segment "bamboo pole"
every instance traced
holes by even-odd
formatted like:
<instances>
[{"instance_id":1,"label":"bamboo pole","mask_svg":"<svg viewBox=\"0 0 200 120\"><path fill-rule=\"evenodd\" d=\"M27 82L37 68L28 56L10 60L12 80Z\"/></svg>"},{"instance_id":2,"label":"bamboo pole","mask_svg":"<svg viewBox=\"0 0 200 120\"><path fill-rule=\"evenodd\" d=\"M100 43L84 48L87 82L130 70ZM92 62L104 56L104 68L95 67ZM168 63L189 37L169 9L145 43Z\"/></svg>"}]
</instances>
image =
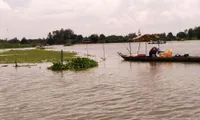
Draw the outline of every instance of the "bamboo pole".
<instances>
[{"instance_id":1,"label":"bamboo pole","mask_svg":"<svg viewBox=\"0 0 200 120\"><path fill-rule=\"evenodd\" d=\"M105 50L105 42L104 40L103 47L103 55L104 59L103 57L104 61L106 59L105 55L106 57L105 53L106 55Z\"/></svg>"},{"instance_id":2,"label":"bamboo pole","mask_svg":"<svg viewBox=\"0 0 200 120\"><path fill-rule=\"evenodd\" d=\"M17 61L15 59L15 67L18 67Z\"/></svg>"},{"instance_id":3,"label":"bamboo pole","mask_svg":"<svg viewBox=\"0 0 200 120\"><path fill-rule=\"evenodd\" d=\"M141 43L139 41L139 44L137 54L139 54L140 47Z\"/></svg>"},{"instance_id":4,"label":"bamboo pole","mask_svg":"<svg viewBox=\"0 0 200 120\"><path fill-rule=\"evenodd\" d=\"M63 64L63 50L61 50L61 64Z\"/></svg>"},{"instance_id":5,"label":"bamboo pole","mask_svg":"<svg viewBox=\"0 0 200 120\"><path fill-rule=\"evenodd\" d=\"M87 55L87 59L89 55L88 54L88 44L86 44Z\"/></svg>"},{"instance_id":6,"label":"bamboo pole","mask_svg":"<svg viewBox=\"0 0 200 120\"><path fill-rule=\"evenodd\" d=\"M145 45L146 57L148 53L147 52L147 41Z\"/></svg>"},{"instance_id":7,"label":"bamboo pole","mask_svg":"<svg viewBox=\"0 0 200 120\"><path fill-rule=\"evenodd\" d=\"M132 56L132 53L131 42L129 42L129 48L130 56Z\"/></svg>"}]
</instances>

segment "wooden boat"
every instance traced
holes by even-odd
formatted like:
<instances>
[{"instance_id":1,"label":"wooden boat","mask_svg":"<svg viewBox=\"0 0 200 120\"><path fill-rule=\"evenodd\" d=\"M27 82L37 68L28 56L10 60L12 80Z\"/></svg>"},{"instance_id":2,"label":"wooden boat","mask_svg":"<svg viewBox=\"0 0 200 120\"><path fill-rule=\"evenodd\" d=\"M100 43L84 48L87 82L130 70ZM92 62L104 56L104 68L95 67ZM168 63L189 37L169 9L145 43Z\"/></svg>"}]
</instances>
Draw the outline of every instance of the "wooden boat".
<instances>
[{"instance_id":1,"label":"wooden boat","mask_svg":"<svg viewBox=\"0 0 200 120\"><path fill-rule=\"evenodd\" d=\"M125 55L119 52L118 51L119 56L120 56L126 61L133 61L134 63L134 61L138 62L136 61L147 62L199 62L200 64L200 56L198 57L193 56L189 56L189 54L182 55L178 55L172 56L172 52L171 50L166 53L162 51L162 52L158 54L162 57L153 57L147 56L147 45L147 41L151 40L150 43L149 44L158 44L158 49L160 49L160 44L164 44L167 42L165 41L159 41L161 40L153 41L154 40L152 39L156 39L160 38L154 35L151 35L148 34L144 35L140 36L140 35L136 38L132 39L135 41L139 42L138 50L137 52L137 56L132 56L131 47L130 41L129 44L129 49L127 48L128 51L130 55ZM142 42L146 41L145 49L146 53L146 54L139 54L140 46L140 42L138 41L144 41ZM152 43L151 43L152 41L154 42Z\"/></svg>"},{"instance_id":2,"label":"wooden boat","mask_svg":"<svg viewBox=\"0 0 200 120\"><path fill-rule=\"evenodd\" d=\"M131 56L125 55L121 53L118 52L119 55L126 61L131 61L135 62L133 61L149 62L199 62L200 64L200 57L183 56L179 56L167 57L157 57L141 56Z\"/></svg>"},{"instance_id":3,"label":"wooden boat","mask_svg":"<svg viewBox=\"0 0 200 120\"><path fill-rule=\"evenodd\" d=\"M151 41L147 43L149 44L166 44L166 41L162 41L158 40L159 41Z\"/></svg>"}]
</instances>

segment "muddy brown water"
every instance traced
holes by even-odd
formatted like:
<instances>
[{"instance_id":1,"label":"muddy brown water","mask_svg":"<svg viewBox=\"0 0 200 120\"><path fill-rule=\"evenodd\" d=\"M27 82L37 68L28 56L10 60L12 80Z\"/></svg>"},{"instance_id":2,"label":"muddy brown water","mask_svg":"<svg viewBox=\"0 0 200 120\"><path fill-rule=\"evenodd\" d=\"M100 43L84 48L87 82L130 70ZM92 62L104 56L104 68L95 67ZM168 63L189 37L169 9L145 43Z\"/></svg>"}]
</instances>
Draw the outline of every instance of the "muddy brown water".
<instances>
[{"instance_id":1,"label":"muddy brown water","mask_svg":"<svg viewBox=\"0 0 200 120\"><path fill-rule=\"evenodd\" d=\"M95 59L99 62L99 67L91 69L87 71L77 72L68 71L60 72L53 72L46 69L52 63L38 64L37 66L17 68L11 67L14 65L10 65L7 67L0 67L0 119L3 120L190 120L196 120L200 119L200 76L199 72L200 68L200 64L194 63L158 63L126 62L121 59L116 53L119 52L128 53L125 47L129 44L105 44L106 54L106 61L102 61L103 53L102 44L98 44L96 45L78 45L69 47L55 46L52 49L57 50L75 51L84 56L87 52ZM174 54L177 53L181 54L188 53L191 55L200 55L200 42L196 41L187 41L185 42L172 42L160 46L164 50L172 49ZM134 55L137 51L138 44L132 42L132 50ZM145 53L144 45L141 43L141 53ZM148 48L149 49L155 45L149 45Z\"/></svg>"}]
</instances>

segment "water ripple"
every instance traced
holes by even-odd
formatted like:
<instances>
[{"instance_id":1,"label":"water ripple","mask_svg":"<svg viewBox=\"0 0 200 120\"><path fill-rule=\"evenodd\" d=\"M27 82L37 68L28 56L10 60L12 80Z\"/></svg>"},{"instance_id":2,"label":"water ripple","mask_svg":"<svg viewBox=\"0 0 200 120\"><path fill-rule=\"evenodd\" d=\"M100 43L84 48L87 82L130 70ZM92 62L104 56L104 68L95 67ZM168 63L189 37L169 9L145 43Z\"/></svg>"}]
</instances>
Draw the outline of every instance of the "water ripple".
<instances>
[{"instance_id":1,"label":"water ripple","mask_svg":"<svg viewBox=\"0 0 200 120\"><path fill-rule=\"evenodd\" d=\"M200 75L197 71L200 69L200 65L196 64L170 63L136 63L122 62L120 58L115 54L118 50L123 52L123 44L109 44L110 51L107 52L109 58L97 68L82 72L72 72L68 71L62 72L53 72L46 69L49 64L43 64L35 66L31 68L23 68L15 69L10 65L4 68L0 67L0 119L3 120L60 120L131 120L186 120L190 119L195 120L200 118L200 101L199 103L200 83L199 79ZM101 45L91 45L89 50L100 56L101 54ZM85 47L83 46L73 46L73 49L77 49L77 51L84 51ZM176 51L179 51L194 47L188 46L183 46L186 48L181 48ZM195 42L190 45L194 46L199 45ZM180 45L183 43L172 43ZM134 43L133 48L137 46ZM58 46L54 49L60 49ZM72 48L64 48L67 50Z\"/></svg>"}]
</instances>

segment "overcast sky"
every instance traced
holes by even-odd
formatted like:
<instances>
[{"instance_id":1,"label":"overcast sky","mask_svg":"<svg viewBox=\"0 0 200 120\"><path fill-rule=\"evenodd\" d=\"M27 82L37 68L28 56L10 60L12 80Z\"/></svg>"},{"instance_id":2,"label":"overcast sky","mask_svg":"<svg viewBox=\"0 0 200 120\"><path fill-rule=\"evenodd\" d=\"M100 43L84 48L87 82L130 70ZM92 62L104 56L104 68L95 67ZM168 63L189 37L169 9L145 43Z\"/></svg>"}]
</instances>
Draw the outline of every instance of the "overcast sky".
<instances>
[{"instance_id":1,"label":"overcast sky","mask_svg":"<svg viewBox=\"0 0 200 120\"><path fill-rule=\"evenodd\" d=\"M107 35L114 34L120 35L120 34L124 35L129 33L136 32L140 29L142 34L147 33L155 33L168 32L172 31L174 34L181 30L197 26L200 26L200 0L0 0L0 38L5 38L7 37L11 38L15 37L22 38L22 37L33 38L46 37L49 32L57 29L66 28L64 29L71 28L77 34L89 35L95 33L99 34L103 33Z\"/></svg>"}]
</instances>

